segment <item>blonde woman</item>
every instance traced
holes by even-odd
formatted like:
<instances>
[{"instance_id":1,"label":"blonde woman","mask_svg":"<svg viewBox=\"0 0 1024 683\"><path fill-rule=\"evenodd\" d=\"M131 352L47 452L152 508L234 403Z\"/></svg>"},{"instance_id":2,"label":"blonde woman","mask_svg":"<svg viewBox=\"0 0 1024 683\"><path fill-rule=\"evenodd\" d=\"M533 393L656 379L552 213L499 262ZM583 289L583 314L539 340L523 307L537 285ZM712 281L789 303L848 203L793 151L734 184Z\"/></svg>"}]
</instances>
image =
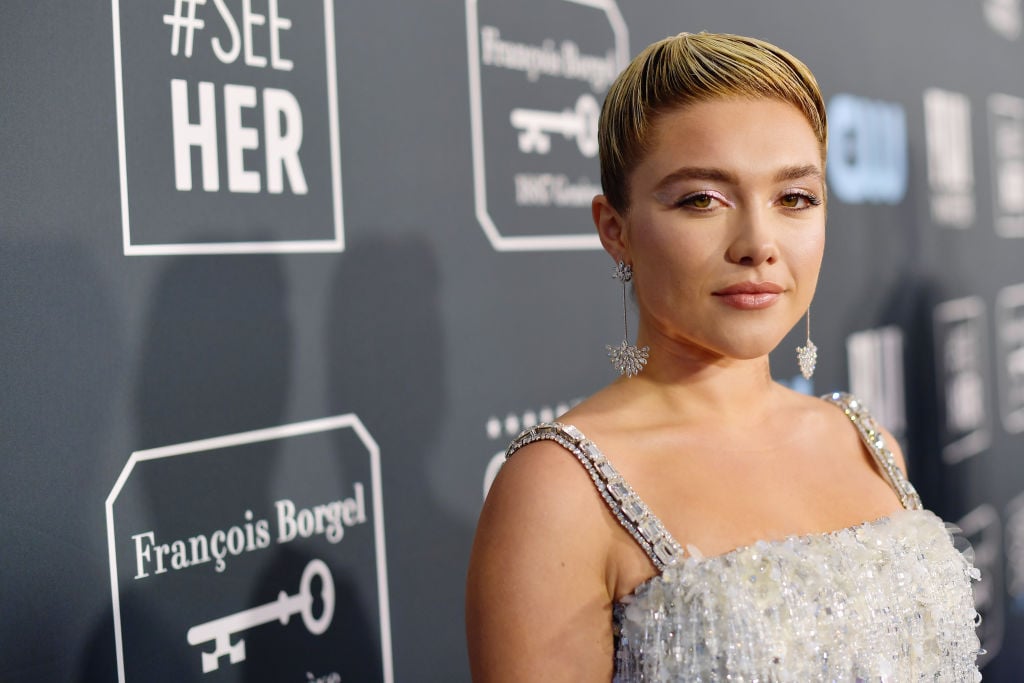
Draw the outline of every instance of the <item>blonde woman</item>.
<instances>
[{"instance_id":1,"label":"blonde woman","mask_svg":"<svg viewBox=\"0 0 1024 683\"><path fill-rule=\"evenodd\" d=\"M817 400L772 382L767 355L810 308L826 241L826 114L820 91L808 68L787 52L759 40L730 35L684 34L650 45L613 84L600 115L602 194L593 200L593 220L619 277L633 286L640 321L636 342L612 350L624 375L553 423L532 428L514 442L481 513L467 581L467 628L474 681L979 681L970 565L954 548L942 521L924 509L908 480L897 444L854 398L837 393ZM808 345L801 361L810 370L814 348Z\"/></svg>"}]
</instances>

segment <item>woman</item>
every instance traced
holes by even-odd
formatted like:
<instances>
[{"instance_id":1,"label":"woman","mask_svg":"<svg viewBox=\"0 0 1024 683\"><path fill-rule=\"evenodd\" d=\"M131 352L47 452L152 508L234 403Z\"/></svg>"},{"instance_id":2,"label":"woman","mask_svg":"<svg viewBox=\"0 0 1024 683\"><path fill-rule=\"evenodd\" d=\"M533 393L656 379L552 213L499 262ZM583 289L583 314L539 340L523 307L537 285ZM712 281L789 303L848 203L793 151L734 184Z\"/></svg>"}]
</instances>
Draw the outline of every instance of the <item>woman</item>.
<instances>
[{"instance_id":1,"label":"woman","mask_svg":"<svg viewBox=\"0 0 1024 683\"><path fill-rule=\"evenodd\" d=\"M979 680L970 577L977 573L956 550L939 518L921 509L894 438L876 426L857 401L839 393L821 400L793 392L770 380L768 354L809 309L825 247L825 106L812 73L790 54L762 41L729 35L684 34L650 45L620 76L608 94L599 122L603 194L593 199L593 221L621 279L632 281L639 317L638 344L609 348L625 375L560 418L560 423L527 430L512 446L481 513L468 578L467 624L472 672L476 681L739 680L748 681ZM800 363L811 371L815 353L809 339Z\"/></svg>"}]
</instances>

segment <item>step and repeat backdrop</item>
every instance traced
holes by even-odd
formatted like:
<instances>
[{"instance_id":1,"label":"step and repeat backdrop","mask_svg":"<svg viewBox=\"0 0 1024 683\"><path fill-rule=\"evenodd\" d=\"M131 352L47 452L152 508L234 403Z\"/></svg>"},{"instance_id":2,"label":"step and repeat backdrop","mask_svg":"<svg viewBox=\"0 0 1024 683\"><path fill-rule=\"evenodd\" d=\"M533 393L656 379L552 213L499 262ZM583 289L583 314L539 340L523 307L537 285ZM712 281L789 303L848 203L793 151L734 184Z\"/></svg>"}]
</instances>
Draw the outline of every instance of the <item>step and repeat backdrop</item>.
<instances>
[{"instance_id":1,"label":"step and repeat backdrop","mask_svg":"<svg viewBox=\"0 0 1024 683\"><path fill-rule=\"evenodd\" d=\"M806 61L821 81L831 117L829 243L812 325L821 360L812 384L799 378L792 349L803 340L795 330L772 359L775 378L806 392L852 389L904 443L912 476L928 505L962 528L985 578L977 587L986 680L1014 681L1024 674L1024 41L1021 0L883 2L610 0L378 0L358 3L329 0L7 0L0 9L0 670L0 681L332 682L468 681L463 629L463 583L475 521L506 442L522 428L554 417L614 377L603 348L621 333L620 291L591 227L588 204L599 188L595 118L612 78L645 44L682 30L745 33L778 43Z\"/></svg>"}]
</instances>

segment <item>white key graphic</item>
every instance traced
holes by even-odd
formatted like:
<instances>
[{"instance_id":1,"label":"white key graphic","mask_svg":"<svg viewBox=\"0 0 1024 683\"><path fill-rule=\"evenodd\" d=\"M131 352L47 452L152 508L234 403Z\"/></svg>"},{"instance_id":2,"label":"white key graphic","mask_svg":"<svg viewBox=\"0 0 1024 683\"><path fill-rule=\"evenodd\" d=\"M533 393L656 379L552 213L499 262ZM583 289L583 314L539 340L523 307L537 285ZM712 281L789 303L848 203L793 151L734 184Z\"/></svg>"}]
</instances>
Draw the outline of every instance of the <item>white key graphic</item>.
<instances>
[{"instance_id":1,"label":"white key graphic","mask_svg":"<svg viewBox=\"0 0 1024 683\"><path fill-rule=\"evenodd\" d=\"M520 151L524 153L535 152L539 154L547 154L550 150L550 133L557 133L569 138L574 138L581 153L587 157L594 157L598 151L597 129L600 110L596 99L587 92L578 98L574 109L567 109L560 112L553 112L521 108L513 109L510 115L511 126L522 131L518 135L518 144Z\"/></svg>"},{"instance_id":2,"label":"white key graphic","mask_svg":"<svg viewBox=\"0 0 1024 683\"><path fill-rule=\"evenodd\" d=\"M306 628L312 635L319 635L325 632L332 621L335 603L335 593L332 575L326 564L318 559L313 559L306 565L301 578L299 592L292 597L282 590L275 601L191 627L187 633L187 641L191 646L213 641L215 645L213 652L202 652L202 665L204 674L219 668L219 658L227 654L232 664L244 661L246 657L244 638L232 645L231 640L233 635L257 626L275 621L286 625L293 614L299 613ZM321 598L323 602L323 611L319 618L315 618L312 611L314 597L311 591L311 582L316 575L321 578Z\"/></svg>"}]
</instances>

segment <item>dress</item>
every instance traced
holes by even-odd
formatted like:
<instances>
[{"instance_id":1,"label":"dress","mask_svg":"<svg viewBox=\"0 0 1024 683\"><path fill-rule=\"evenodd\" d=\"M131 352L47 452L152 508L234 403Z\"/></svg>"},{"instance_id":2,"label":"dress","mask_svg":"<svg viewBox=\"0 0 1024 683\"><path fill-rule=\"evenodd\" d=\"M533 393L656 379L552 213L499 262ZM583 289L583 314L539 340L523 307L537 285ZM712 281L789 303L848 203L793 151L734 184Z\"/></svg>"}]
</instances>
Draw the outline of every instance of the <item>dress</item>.
<instances>
[{"instance_id":1,"label":"dress","mask_svg":"<svg viewBox=\"0 0 1024 683\"><path fill-rule=\"evenodd\" d=\"M703 557L695 547L682 548L595 445L573 426L549 422L525 431L509 446L508 456L532 441L553 440L574 454L588 472L612 512L661 572L613 605L616 682L653 681L833 682L980 681L975 657L980 653L971 583L980 574L954 547L950 530L935 514L923 509L917 493L895 463L873 419L854 397L838 393L822 397L842 410L854 424L883 476L899 496L905 509L890 516L837 531L758 542L717 556Z\"/></svg>"}]
</instances>

